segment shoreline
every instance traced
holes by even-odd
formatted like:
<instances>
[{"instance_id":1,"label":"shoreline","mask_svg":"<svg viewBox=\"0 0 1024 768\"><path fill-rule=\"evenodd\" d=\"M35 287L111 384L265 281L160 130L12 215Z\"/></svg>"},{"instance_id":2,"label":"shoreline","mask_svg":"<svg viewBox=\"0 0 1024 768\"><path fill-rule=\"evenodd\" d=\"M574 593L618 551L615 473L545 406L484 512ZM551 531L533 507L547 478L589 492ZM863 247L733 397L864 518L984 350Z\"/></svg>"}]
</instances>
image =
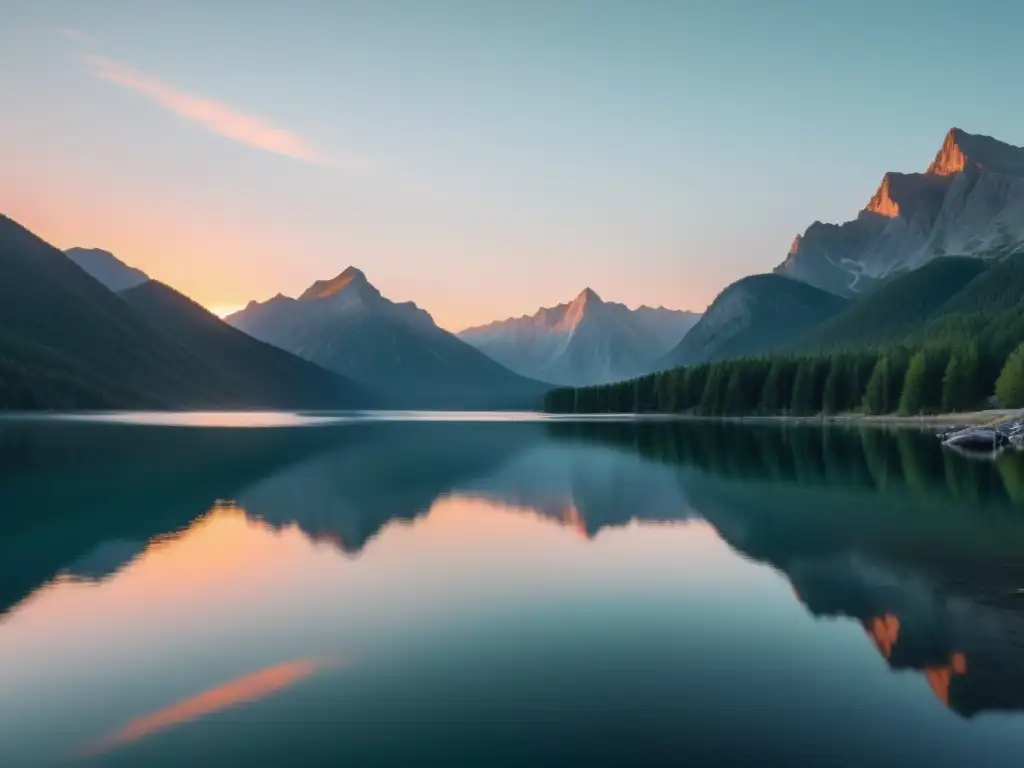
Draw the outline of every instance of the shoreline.
<instances>
[{"instance_id":1,"label":"shoreline","mask_svg":"<svg viewBox=\"0 0 1024 768\"><path fill-rule=\"evenodd\" d=\"M579 413L569 414L540 412L545 416L568 420L575 418L599 420L651 420L741 423L776 423L786 425L825 425L924 428L983 426L993 426L1000 423L1024 418L1024 409L988 409L969 412L904 416L893 414L873 415L854 413L806 416L768 415L733 416L706 416L684 413Z\"/></svg>"},{"instance_id":2,"label":"shoreline","mask_svg":"<svg viewBox=\"0 0 1024 768\"><path fill-rule=\"evenodd\" d=\"M810 416L771 416L723 417L731 420L744 421L774 421L792 423L808 423L854 425L924 427L983 426L991 426L1007 421L1024 418L1024 409L988 409L956 413L932 414L912 416L903 416L895 414L872 415L852 413Z\"/></svg>"}]
</instances>

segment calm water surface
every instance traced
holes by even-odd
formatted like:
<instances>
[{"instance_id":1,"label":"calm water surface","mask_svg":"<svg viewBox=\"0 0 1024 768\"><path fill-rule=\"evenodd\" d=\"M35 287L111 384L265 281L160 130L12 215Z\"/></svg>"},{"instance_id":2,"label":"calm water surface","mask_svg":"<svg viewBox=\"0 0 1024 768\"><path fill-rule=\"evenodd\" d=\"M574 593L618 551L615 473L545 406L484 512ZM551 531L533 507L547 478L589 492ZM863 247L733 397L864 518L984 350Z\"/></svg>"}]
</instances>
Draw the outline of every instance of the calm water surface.
<instances>
[{"instance_id":1,"label":"calm water surface","mask_svg":"<svg viewBox=\"0 0 1024 768\"><path fill-rule=\"evenodd\" d=\"M720 765L1021 766L1024 753L1024 463L1009 454L993 465L945 454L933 438L917 433L660 423L597 423L359 418L350 416L275 417L259 425L232 417L157 425L161 418L0 421L0 766L513 765Z\"/></svg>"}]
</instances>

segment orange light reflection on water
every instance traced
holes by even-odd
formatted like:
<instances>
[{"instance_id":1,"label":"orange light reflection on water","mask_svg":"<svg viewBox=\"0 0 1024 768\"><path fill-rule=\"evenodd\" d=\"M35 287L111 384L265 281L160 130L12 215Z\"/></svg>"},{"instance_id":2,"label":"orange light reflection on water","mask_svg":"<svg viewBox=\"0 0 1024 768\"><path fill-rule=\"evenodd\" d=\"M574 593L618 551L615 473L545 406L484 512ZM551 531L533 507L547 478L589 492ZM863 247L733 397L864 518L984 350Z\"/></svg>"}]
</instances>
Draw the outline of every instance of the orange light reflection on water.
<instances>
[{"instance_id":1,"label":"orange light reflection on water","mask_svg":"<svg viewBox=\"0 0 1024 768\"><path fill-rule=\"evenodd\" d=\"M104 753L145 737L155 732L194 720L222 710L264 698L311 676L319 669L337 665L337 662L327 662L309 658L294 660L264 668L221 684L174 703L158 711L134 719L116 731L98 740L84 749L82 755L95 755Z\"/></svg>"}]
</instances>

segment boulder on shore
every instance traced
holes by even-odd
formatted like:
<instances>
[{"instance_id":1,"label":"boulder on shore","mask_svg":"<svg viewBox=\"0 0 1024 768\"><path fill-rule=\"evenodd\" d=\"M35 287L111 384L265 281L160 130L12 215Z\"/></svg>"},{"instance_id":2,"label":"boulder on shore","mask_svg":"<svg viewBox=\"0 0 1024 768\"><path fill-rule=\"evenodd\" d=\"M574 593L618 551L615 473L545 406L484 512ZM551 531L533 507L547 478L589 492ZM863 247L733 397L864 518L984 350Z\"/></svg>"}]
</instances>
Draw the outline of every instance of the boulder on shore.
<instances>
[{"instance_id":1,"label":"boulder on shore","mask_svg":"<svg viewBox=\"0 0 1024 768\"><path fill-rule=\"evenodd\" d=\"M1008 438L997 430L990 428L969 428L952 433L944 439L944 444L949 446L956 447L966 450L985 451L995 450L1008 444Z\"/></svg>"},{"instance_id":2,"label":"boulder on shore","mask_svg":"<svg viewBox=\"0 0 1024 768\"><path fill-rule=\"evenodd\" d=\"M961 453L988 456L995 456L1009 446L1017 450L1024 450L1024 419L1016 419L989 426L979 426L959 427L941 432L938 436L945 446L956 449Z\"/></svg>"}]
</instances>

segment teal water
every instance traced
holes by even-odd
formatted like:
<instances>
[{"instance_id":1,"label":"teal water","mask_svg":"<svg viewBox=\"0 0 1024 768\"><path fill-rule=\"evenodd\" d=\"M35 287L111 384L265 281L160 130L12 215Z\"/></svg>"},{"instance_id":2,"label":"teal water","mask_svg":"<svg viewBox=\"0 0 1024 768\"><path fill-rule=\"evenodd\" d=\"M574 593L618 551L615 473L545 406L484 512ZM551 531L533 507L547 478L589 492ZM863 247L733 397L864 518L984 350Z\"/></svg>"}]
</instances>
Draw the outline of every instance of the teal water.
<instances>
[{"instance_id":1,"label":"teal water","mask_svg":"<svg viewBox=\"0 0 1024 768\"><path fill-rule=\"evenodd\" d=\"M993 464L945 453L934 438L922 433L706 424L539 421L526 418L334 415L205 416L0 420L0 766L671 765L1018 766L1024 744L1024 460L1009 453Z\"/></svg>"}]
</instances>

